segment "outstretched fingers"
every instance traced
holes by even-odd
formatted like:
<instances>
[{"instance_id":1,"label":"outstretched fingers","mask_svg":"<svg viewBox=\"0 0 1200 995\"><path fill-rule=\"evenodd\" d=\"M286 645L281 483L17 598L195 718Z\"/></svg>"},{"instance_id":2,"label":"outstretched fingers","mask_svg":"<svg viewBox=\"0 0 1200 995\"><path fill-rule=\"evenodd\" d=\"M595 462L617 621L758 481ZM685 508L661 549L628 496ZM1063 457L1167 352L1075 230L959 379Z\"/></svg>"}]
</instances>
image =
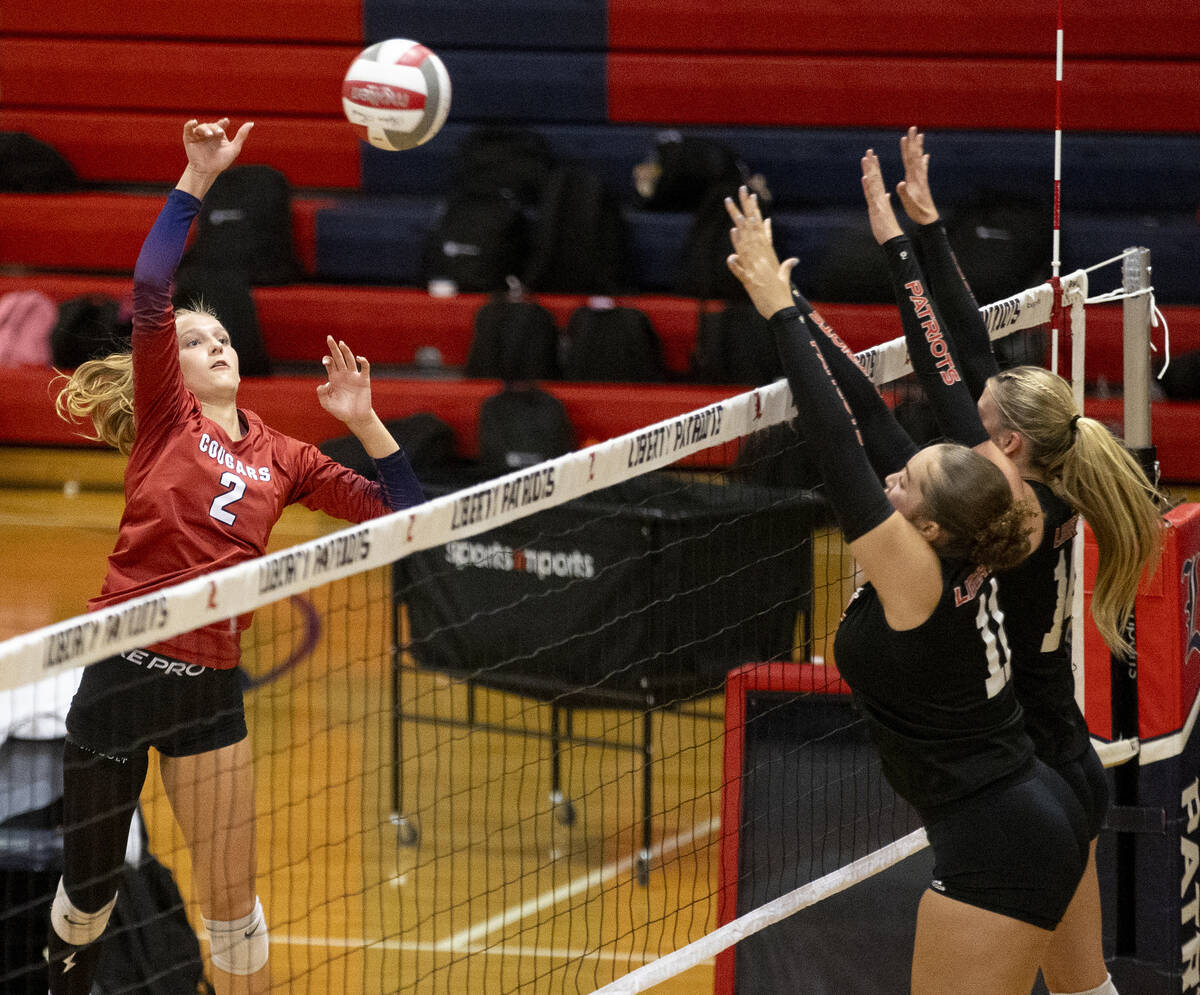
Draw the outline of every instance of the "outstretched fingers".
<instances>
[{"instance_id":1,"label":"outstretched fingers","mask_svg":"<svg viewBox=\"0 0 1200 995\"><path fill-rule=\"evenodd\" d=\"M910 127L907 132L900 140L901 155L905 169L905 179L897 185L897 193L906 212L913 221L920 225L930 224L938 219L938 213L933 201L928 179L929 156L924 150L924 135L915 127Z\"/></svg>"},{"instance_id":2,"label":"outstretched fingers","mask_svg":"<svg viewBox=\"0 0 1200 995\"><path fill-rule=\"evenodd\" d=\"M357 357L345 342L336 340L331 335L327 335L327 344L328 354L322 359L327 371L343 373L348 371L353 372L359 372L357 361L362 357Z\"/></svg>"},{"instance_id":3,"label":"outstretched fingers","mask_svg":"<svg viewBox=\"0 0 1200 995\"><path fill-rule=\"evenodd\" d=\"M903 235L903 231L895 215L888 192L884 183L878 158L872 149L868 149L861 160L862 176L862 187L868 210L868 216L872 232L878 244L882 245L892 238Z\"/></svg>"},{"instance_id":4,"label":"outstretched fingers","mask_svg":"<svg viewBox=\"0 0 1200 995\"><path fill-rule=\"evenodd\" d=\"M744 286L756 307L765 318L792 304L790 285L787 278L791 267L785 269L779 262L773 245L770 221L763 218L758 199L745 185L739 189L737 203L730 197L724 201L733 224L731 239L734 251L727 259L727 264L732 272Z\"/></svg>"}]
</instances>

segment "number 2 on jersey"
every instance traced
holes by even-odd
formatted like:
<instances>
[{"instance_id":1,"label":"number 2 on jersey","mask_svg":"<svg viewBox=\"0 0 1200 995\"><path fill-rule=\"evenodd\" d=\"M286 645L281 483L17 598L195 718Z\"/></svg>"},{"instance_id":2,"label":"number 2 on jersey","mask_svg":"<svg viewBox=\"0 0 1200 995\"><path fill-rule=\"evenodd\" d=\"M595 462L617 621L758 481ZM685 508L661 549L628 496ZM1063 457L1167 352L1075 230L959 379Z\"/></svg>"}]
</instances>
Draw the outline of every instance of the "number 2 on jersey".
<instances>
[{"instance_id":1,"label":"number 2 on jersey","mask_svg":"<svg viewBox=\"0 0 1200 995\"><path fill-rule=\"evenodd\" d=\"M242 498L245 492L246 484L244 480L233 472L224 472L220 479L220 484L227 489L224 493L218 494L213 500L210 506L209 513L211 517L227 525L233 525L236 520L236 514L231 512L227 508Z\"/></svg>"}]
</instances>

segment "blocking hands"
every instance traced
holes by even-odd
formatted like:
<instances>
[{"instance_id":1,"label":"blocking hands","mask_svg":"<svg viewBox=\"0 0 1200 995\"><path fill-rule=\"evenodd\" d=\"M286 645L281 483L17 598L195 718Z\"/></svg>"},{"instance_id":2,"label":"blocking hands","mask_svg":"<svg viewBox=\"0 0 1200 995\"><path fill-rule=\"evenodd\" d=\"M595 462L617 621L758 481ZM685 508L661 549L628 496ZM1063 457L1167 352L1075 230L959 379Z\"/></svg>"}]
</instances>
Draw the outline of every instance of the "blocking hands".
<instances>
[{"instance_id":1,"label":"blocking hands","mask_svg":"<svg viewBox=\"0 0 1200 995\"><path fill-rule=\"evenodd\" d=\"M731 239L734 251L727 260L730 269L743 285L759 313L766 318L793 304L790 275L798 260L791 258L780 263L773 245L770 219L763 219L757 197L745 185L739 189L737 203L726 197L725 205L733 224Z\"/></svg>"}]
</instances>

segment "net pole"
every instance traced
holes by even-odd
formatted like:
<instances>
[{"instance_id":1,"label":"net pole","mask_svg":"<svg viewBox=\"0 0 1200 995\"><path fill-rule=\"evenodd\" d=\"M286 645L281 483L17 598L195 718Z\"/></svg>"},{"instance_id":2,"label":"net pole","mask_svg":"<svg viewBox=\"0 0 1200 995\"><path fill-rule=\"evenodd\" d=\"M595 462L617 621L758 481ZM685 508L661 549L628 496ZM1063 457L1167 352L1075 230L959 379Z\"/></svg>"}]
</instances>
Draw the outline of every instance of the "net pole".
<instances>
[{"instance_id":1,"label":"net pole","mask_svg":"<svg viewBox=\"0 0 1200 995\"><path fill-rule=\"evenodd\" d=\"M1138 454L1146 468L1147 451L1152 449L1150 418L1150 362L1149 335L1151 315L1149 249L1142 247L1127 249L1122 264L1123 300L1124 436L1126 444ZM1152 462L1147 469L1150 480L1155 479L1150 473Z\"/></svg>"},{"instance_id":2,"label":"net pole","mask_svg":"<svg viewBox=\"0 0 1200 995\"><path fill-rule=\"evenodd\" d=\"M1122 262L1123 318L1123 433L1127 447L1139 461L1151 481L1156 480L1154 451L1151 445L1149 388L1150 270L1148 248L1135 247L1126 250ZM1134 641L1134 654L1128 658L1113 654L1110 661L1112 726L1114 739L1136 740L1139 735L1138 662L1136 647L1136 614L1131 612L1126 632ZM1114 948L1117 955L1134 956L1137 948L1136 883L1137 839L1132 833L1120 833L1116 841L1116 881L1117 909ZM1137 806L1139 766L1131 762L1114 769L1113 800L1116 806Z\"/></svg>"}]
</instances>

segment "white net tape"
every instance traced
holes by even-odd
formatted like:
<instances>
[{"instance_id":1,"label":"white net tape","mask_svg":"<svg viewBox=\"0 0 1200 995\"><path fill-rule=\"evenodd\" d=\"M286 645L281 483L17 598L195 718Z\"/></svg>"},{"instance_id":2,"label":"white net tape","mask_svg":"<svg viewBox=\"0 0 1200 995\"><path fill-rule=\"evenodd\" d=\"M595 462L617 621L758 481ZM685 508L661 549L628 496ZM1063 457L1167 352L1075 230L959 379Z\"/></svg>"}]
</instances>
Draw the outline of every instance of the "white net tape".
<instances>
[{"instance_id":1,"label":"white net tape","mask_svg":"<svg viewBox=\"0 0 1200 995\"><path fill-rule=\"evenodd\" d=\"M242 614L320 585L391 563L414 552L469 537L651 471L664 468L711 447L791 419L795 413L787 383L781 380L596 445L255 560L221 570L187 582L0 642L0 690L14 689L119 653ZM993 340L1048 322L1054 306L1054 289L1045 284L982 308ZM876 384L885 384L912 371L902 337L865 350L858 356ZM1061 280L1064 304L1081 303L1086 295L1086 273L1079 271Z\"/></svg>"}]
</instances>

